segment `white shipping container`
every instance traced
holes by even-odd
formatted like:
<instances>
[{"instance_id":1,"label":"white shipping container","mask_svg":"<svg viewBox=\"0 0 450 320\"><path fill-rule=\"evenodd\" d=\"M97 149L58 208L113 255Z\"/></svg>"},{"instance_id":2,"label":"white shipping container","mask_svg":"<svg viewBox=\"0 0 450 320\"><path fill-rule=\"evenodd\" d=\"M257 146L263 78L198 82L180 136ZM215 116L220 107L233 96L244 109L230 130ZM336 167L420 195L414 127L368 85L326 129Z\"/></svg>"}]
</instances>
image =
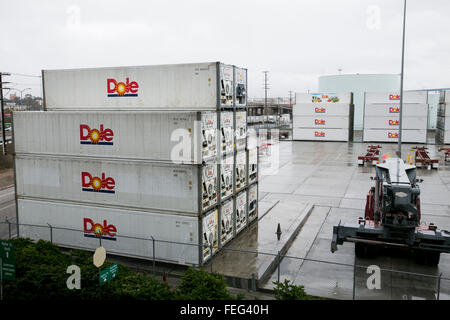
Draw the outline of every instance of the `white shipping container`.
<instances>
[{"instance_id":1,"label":"white shipping container","mask_svg":"<svg viewBox=\"0 0 450 320\"><path fill-rule=\"evenodd\" d=\"M236 234L240 233L245 227L247 224L247 191L243 190L235 196L235 226Z\"/></svg>"},{"instance_id":2,"label":"white shipping container","mask_svg":"<svg viewBox=\"0 0 450 320\"><path fill-rule=\"evenodd\" d=\"M219 106L228 107L233 107L233 67L217 62L140 66L93 68L57 70L42 70L45 106L47 110L142 110L216 110Z\"/></svg>"},{"instance_id":3,"label":"white shipping container","mask_svg":"<svg viewBox=\"0 0 450 320\"><path fill-rule=\"evenodd\" d=\"M247 186L247 155L245 150L243 150L236 153L235 178L235 190L236 192L241 190Z\"/></svg>"},{"instance_id":4,"label":"white shipping container","mask_svg":"<svg viewBox=\"0 0 450 320\"><path fill-rule=\"evenodd\" d=\"M234 150L234 116L233 112L227 112L225 111L220 113L220 134L221 138L220 142L221 148L221 156L233 154Z\"/></svg>"},{"instance_id":5,"label":"white shipping container","mask_svg":"<svg viewBox=\"0 0 450 320\"><path fill-rule=\"evenodd\" d=\"M399 92L365 92L365 104L382 103L400 103L400 96ZM403 103L410 103L427 104L428 100L428 96L427 91L403 91Z\"/></svg>"},{"instance_id":6,"label":"white shipping container","mask_svg":"<svg viewBox=\"0 0 450 320\"><path fill-rule=\"evenodd\" d=\"M235 73L234 77L235 81L235 106L239 108L240 107L246 107L247 105L247 69L246 69L235 67L234 69Z\"/></svg>"},{"instance_id":7,"label":"white shipping container","mask_svg":"<svg viewBox=\"0 0 450 320\"><path fill-rule=\"evenodd\" d=\"M349 141L349 129L335 129L325 128L321 129L311 128L297 128L293 127L293 140L306 140L329 141Z\"/></svg>"},{"instance_id":8,"label":"white shipping container","mask_svg":"<svg viewBox=\"0 0 450 320\"><path fill-rule=\"evenodd\" d=\"M228 198L233 194L234 178L234 154L220 159L221 159L220 166L220 187L221 191L220 195L222 201Z\"/></svg>"},{"instance_id":9,"label":"white shipping container","mask_svg":"<svg viewBox=\"0 0 450 320\"><path fill-rule=\"evenodd\" d=\"M134 161L113 161L90 158L48 157L22 155L16 157L15 166L16 170L17 196L25 198L36 198L52 200L60 200L120 207L126 207L147 210L158 210L184 212L195 215L205 211L217 204L217 164L193 165L182 165L167 163L161 163Z\"/></svg>"},{"instance_id":10,"label":"white shipping container","mask_svg":"<svg viewBox=\"0 0 450 320\"><path fill-rule=\"evenodd\" d=\"M369 129L365 128L363 132L363 142L398 142L398 130L392 129L393 130L385 129ZM427 130L418 130L406 129L402 131L402 142L421 143L426 143Z\"/></svg>"},{"instance_id":11,"label":"white shipping container","mask_svg":"<svg viewBox=\"0 0 450 320\"><path fill-rule=\"evenodd\" d=\"M341 116L348 117L350 114L350 104L322 104L302 103L298 103L293 106L293 117L304 116L316 117L325 116Z\"/></svg>"},{"instance_id":12,"label":"white shipping container","mask_svg":"<svg viewBox=\"0 0 450 320\"><path fill-rule=\"evenodd\" d=\"M232 198L223 203L220 208L220 219L221 223L220 228L220 239L221 241L220 246L223 246L233 238L235 233L234 230L233 215L234 217L234 202Z\"/></svg>"},{"instance_id":13,"label":"white shipping container","mask_svg":"<svg viewBox=\"0 0 450 320\"><path fill-rule=\"evenodd\" d=\"M248 184L251 184L258 180L258 152L257 148L254 148L247 151L248 155L248 161L247 165L248 171Z\"/></svg>"},{"instance_id":14,"label":"white shipping container","mask_svg":"<svg viewBox=\"0 0 450 320\"><path fill-rule=\"evenodd\" d=\"M345 128L349 128L349 116L331 116L325 115L319 116L321 115L315 116L299 116L295 115L293 118L293 126L299 128L339 128L343 129Z\"/></svg>"},{"instance_id":15,"label":"white shipping container","mask_svg":"<svg viewBox=\"0 0 450 320\"><path fill-rule=\"evenodd\" d=\"M380 103L376 104L365 104L364 113L364 118L375 116L385 116L400 115L400 109L399 104L385 103ZM428 104L423 104L415 103L417 104L408 103L403 104L403 109L402 116L407 117L420 117L426 121L428 114Z\"/></svg>"},{"instance_id":16,"label":"white shipping container","mask_svg":"<svg viewBox=\"0 0 450 320\"><path fill-rule=\"evenodd\" d=\"M252 184L248 189L248 223L252 222L253 220L257 219L258 215L258 185L256 184Z\"/></svg>"},{"instance_id":17,"label":"white shipping container","mask_svg":"<svg viewBox=\"0 0 450 320\"><path fill-rule=\"evenodd\" d=\"M375 117L373 116L365 118L364 123L364 127L368 129L399 129L399 114L394 114L391 116ZM404 129L414 129L427 130L427 118L415 117L409 117L403 116L402 127Z\"/></svg>"},{"instance_id":18,"label":"white shipping container","mask_svg":"<svg viewBox=\"0 0 450 320\"><path fill-rule=\"evenodd\" d=\"M297 104L313 103L328 104L340 103L345 104L352 104L352 93L296 93L295 100Z\"/></svg>"},{"instance_id":19,"label":"white shipping container","mask_svg":"<svg viewBox=\"0 0 450 320\"><path fill-rule=\"evenodd\" d=\"M438 116L446 117L450 117L450 106L449 108L450 102L448 103L439 103L437 112Z\"/></svg>"},{"instance_id":20,"label":"white shipping container","mask_svg":"<svg viewBox=\"0 0 450 320\"><path fill-rule=\"evenodd\" d=\"M436 135L435 139L437 144L450 144L450 131L444 130L438 128L437 130L436 128Z\"/></svg>"},{"instance_id":21,"label":"white shipping container","mask_svg":"<svg viewBox=\"0 0 450 320\"><path fill-rule=\"evenodd\" d=\"M236 115L235 126L235 137L236 149L237 151L242 150L246 148L247 132L247 126L246 111L238 111L234 114Z\"/></svg>"},{"instance_id":22,"label":"white shipping container","mask_svg":"<svg viewBox=\"0 0 450 320\"><path fill-rule=\"evenodd\" d=\"M450 130L450 119L449 117L445 117L439 116L437 118L437 128L446 131Z\"/></svg>"},{"instance_id":23,"label":"white shipping container","mask_svg":"<svg viewBox=\"0 0 450 320\"><path fill-rule=\"evenodd\" d=\"M439 101L441 103L450 103L450 90L442 90L441 92L440 90L440 94Z\"/></svg>"},{"instance_id":24,"label":"white shipping container","mask_svg":"<svg viewBox=\"0 0 450 320\"><path fill-rule=\"evenodd\" d=\"M208 221L211 217L217 220L217 209L210 211L200 221L198 217L154 212L146 212L77 204L24 199L18 199L18 218L20 222L19 231L20 237L27 237L35 240L40 239L50 240L50 232L48 225L52 225L52 237L53 243L71 248L94 249L98 248L100 233L102 240L102 245L106 250L110 254L147 259L153 259L153 254L158 261L187 265L198 264L207 260L210 256L209 248L203 248L204 258L201 257L201 245L207 243L203 234L206 233L208 239L210 232L215 232L215 226ZM154 253L151 237L155 239L155 251ZM168 243L167 241L177 242L179 243ZM204 224L209 228L203 228Z\"/></svg>"},{"instance_id":25,"label":"white shipping container","mask_svg":"<svg viewBox=\"0 0 450 320\"><path fill-rule=\"evenodd\" d=\"M211 112L43 112L38 112L14 112L13 121L15 150L16 154L29 153L56 155L90 156L120 159L139 159L188 163L200 163L216 158L217 154L217 112Z\"/></svg>"}]
</instances>

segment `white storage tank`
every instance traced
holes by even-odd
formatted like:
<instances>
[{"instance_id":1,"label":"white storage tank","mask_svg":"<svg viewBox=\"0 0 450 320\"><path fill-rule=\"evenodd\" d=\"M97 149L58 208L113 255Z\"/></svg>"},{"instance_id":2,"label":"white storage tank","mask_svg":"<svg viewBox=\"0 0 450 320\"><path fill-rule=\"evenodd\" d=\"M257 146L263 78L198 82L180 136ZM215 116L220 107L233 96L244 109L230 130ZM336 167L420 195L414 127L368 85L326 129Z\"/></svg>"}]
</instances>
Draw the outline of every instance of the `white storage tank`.
<instances>
[{"instance_id":1,"label":"white storage tank","mask_svg":"<svg viewBox=\"0 0 450 320\"><path fill-rule=\"evenodd\" d=\"M162 65L115 67L54 70L42 70L44 98L46 110L167 110L216 110L220 108L233 108L234 96L234 66L216 62ZM240 69L236 73L243 76L238 86L245 86L241 91L246 92L246 69Z\"/></svg>"}]
</instances>

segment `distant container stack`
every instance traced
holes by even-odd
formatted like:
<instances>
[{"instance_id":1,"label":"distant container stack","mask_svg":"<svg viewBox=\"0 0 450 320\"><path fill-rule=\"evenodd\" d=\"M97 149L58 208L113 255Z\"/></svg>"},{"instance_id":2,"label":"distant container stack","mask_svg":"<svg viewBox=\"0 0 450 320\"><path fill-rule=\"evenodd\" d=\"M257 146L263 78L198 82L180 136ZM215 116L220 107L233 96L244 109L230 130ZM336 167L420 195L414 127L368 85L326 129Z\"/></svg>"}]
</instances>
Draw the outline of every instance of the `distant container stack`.
<instances>
[{"instance_id":1,"label":"distant container stack","mask_svg":"<svg viewBox=\"0 0 450 320\"><path fill-rule=\"evenodd\" d=\"M437 124L435 140L436 140L436 144L450 144L450 90L445 91L441 91L440 96L437 115Z\"/></svg>"},{"instance_id":2,"label":"distant container stack","mask_svg":"<svg viewBox=\"0 0 450 320\"><path fill-rule=\"evenodd\" d=\"M400 117L400 95L395 92L365 92L364 123L363 142L398 142ZM427 95L427 91L405 91L403 98L402 125L402 142L417 143L426 143L428 111Z\"/></svg>"},{"instance_id":3,"label":"distant container stack","mask_svg":"<svg viewBox=\"0 0 450 320\"><path fill-rule=\"evenodd\" d=\"M180 264L203 264L257 217L257 184L258 166L257 152L247 149L246 109L247 105L247 70L218 62L193 64L66 70L43 70L45 112L15 112L13 118L17 196L17 214L20 236L48 239L49 233L46 228L30 225L53 226L53 242L63 246L93 249L98 246L100 237L108 252L120 255L151 259ZM164 241L157 243L154 253L150 241L138 240L151 238ZM63 233L57 228L66 228Z\"/></svg>"},{"instance_id":4,"label":"distant container stack","mask_svg":"<svg viewBox=\"0 0 450 320\"><path fill-rule=\"evenodd\" d=\"M293 140L336 141L353 141L353 104L352 93L342 93L338 94L330 93L296 93L296 103L293 108Z\"/></svg>"}]
</instances>

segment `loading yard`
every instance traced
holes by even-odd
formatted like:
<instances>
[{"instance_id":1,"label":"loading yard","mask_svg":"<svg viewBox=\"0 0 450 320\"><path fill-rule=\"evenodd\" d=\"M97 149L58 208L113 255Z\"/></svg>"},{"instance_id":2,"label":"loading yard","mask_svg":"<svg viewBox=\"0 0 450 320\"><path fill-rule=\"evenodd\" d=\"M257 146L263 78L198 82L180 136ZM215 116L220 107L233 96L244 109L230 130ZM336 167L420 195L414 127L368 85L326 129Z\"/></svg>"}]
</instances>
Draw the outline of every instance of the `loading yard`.
<instances>
[{"instance_id":1,"label":"loading yard","mask_svg":"<svg viewBox=\"0 0 450 320\"><path fill-rule=\"evenodd\" d=\"M450 298L450 283L444 279L438 284L437 277L442 274L443 278L450 276L450 255L442 254L438 268L416 264L409 256L402 255L397 251L384 251L382 255L372 259L357 259L354 254L354 243L345 243L336 253L331 253L330 244L334 225L340 222L354 222L364 214L366 195L373 183L369 178L374 175L373 165L357 166L357 156L365 153L368 143L310 142L287 141L278 143L279 155L279 168L275 170L270 168L269 157L260 157L260 217L268 210L279 215L279 219L273 215L273 238L276 239L277 221L281 222L281 228L283 232L283 214L287 214L286 210L296 210L295 205L290 209L276 210L278 205L310 202L314 207L308 219L286 253L287 256L330 262L326 263L288 258L284 258L280 266L280 280L288 279L299 285L303 285L309 294L339 299L352 299L354 293L356 299L436 299L439 286L440 299ZM450 200L450 167L440 166L439 170L418 169L417 178L425 180L420 184L422 207L422 220L428 223L433 221L440 229L449 230ZM353 264L360 266L376 265L383 269L428 275L433 277L400 274L381 271L381 290L368 290L366 284L368 275L365 268L355 268L356 284L353 290ZM397 144L382 144L381 153L395 154ZM428 145L429 157L444 158L438 151L438 146ZM275 270L268 282L259 284L269 289L273 287L272 282L278 280L278 270ZM414 154L411 150L415 145L405 145L401 146L403 155ZM258 260L258 256L247 255L247 266ZM248 228L240 237L252 237L252 228ZM260 250L265 252L276 253L270 250ZM331 264L338 263L346 265Z\"/></svg>"}]
</instances>

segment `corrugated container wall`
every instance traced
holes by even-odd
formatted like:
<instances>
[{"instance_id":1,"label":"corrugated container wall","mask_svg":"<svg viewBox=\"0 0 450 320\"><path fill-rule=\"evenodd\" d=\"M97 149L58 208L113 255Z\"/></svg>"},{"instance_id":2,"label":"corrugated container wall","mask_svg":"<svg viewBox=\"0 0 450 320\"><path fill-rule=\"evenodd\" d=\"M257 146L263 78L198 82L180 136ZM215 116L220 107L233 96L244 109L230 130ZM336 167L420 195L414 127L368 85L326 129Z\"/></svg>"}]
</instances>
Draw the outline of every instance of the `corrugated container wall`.
<instances>
[{"instance_id":1,"label":"corrugated container wall","mask_svg":"<svg viewBox=\"0 0 450 320\"><path fill-rule=\"evenodd\" d=\"M140 66L52 70L43 70L44 99L47 110L67 110L71 109L86 110L216 110L220 107L233 107L234 92L233 87L233 66L215 62L201 63Z\"/></svg>"}]
</instances>

